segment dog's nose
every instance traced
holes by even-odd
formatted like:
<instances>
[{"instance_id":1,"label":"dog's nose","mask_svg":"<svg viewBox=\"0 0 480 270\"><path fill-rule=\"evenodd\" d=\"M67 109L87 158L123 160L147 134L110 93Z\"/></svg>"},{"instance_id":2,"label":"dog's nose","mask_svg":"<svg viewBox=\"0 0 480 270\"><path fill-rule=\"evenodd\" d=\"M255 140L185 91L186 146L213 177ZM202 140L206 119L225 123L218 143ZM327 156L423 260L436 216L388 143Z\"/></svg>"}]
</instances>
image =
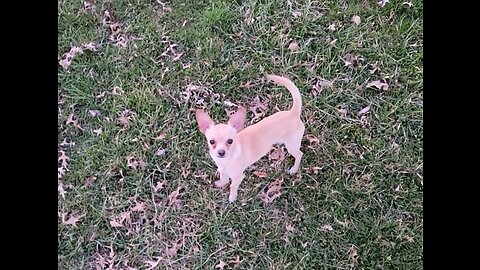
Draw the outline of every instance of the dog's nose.
<instances>
[{"instance_id":1,"label":"dog's nose","mask_svg":"<svg viewBox=\"0 0 480 270\"><path fill-rule=\"evenodd\" d=\"M222 157L225 155L225 150L221 149L223 150L219 150L218 153L219 156Z\"/></svg>"}]
</instances>

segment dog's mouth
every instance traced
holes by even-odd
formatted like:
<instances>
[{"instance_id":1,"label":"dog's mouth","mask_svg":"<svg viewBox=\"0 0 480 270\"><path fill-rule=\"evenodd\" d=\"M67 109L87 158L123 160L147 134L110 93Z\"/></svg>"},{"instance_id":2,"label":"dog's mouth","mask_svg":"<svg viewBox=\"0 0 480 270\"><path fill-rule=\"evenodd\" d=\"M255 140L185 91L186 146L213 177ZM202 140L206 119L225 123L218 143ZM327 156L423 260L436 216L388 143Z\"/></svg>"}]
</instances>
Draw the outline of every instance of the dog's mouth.
<instances>
[{"instance_id":1,"label":"dog's mouth","mask_svg":"<svg viewBox=\"0 0 480 270\"><path fill-rule=\"evenodd\" d=\"M217 155L218 158L225 158L226 156L227 155L219 156L221 155Z\"/></svg>"}]
</instances>

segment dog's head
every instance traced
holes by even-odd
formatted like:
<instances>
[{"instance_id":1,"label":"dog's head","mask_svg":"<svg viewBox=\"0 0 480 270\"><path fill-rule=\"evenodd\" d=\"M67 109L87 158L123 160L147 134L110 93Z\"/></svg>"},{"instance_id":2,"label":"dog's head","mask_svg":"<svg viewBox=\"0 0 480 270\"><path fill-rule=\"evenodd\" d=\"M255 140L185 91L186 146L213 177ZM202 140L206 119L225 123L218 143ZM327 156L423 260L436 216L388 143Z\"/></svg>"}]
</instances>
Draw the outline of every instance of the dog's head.
<instances>
[{"instance_id":1,"label":"dog's head","mask_svg":"<svg viewBox=\"0 0 480 270\"><path fill-rule=\"evenodd\" d=\"M227 123L228 124L214 124L213 120L209 116L203 109L196 110L196 119L200 130L206 137L210 155L214 160L218 160L228 158L230 153L230 149L233 149L236 143L236 134L244 128L244 123L246 115L246 108L240 107L233 115L231 115Z\"/></svg>"}]
</instances>

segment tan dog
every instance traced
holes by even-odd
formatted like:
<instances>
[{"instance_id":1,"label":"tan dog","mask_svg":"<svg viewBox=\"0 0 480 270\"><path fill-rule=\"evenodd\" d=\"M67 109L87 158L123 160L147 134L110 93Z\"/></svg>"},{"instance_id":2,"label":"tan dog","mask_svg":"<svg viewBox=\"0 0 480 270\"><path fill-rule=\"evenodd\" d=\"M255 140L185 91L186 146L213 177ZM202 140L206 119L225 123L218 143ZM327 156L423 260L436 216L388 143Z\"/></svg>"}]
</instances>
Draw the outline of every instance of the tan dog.
<instances>
[{"instance_id":1,"label":"tan dog","mask_svg":"<svg viewBox=\"0 0 480 270\"><path fill-rule=\"evenodd\" d=\"M289 173L293 174L298 171L303 153L300 150L301 141L303 136L305 127L300 118L302 103L300 92L293 82L286 78L274 75L267 75L267 78L287 88L293 97L293 105L289 111L281 111L263 119L255 124L243 129L246 115L246 109L241 107L231 116L227 124L215 124L205 111L199 109L196 112L196 118L200 131L205 135L209 148L209 154L215 162L218 168L220 175L220 180L215 182L215 186L221 188L227 184L231 178L229 201L232 202L236 200L238 192L238 188L244 178L244 170L269 152L274 144L281 143L285 144L288 151L295 159L294 165L289 169Z\"/></svg>"}]
</instances>

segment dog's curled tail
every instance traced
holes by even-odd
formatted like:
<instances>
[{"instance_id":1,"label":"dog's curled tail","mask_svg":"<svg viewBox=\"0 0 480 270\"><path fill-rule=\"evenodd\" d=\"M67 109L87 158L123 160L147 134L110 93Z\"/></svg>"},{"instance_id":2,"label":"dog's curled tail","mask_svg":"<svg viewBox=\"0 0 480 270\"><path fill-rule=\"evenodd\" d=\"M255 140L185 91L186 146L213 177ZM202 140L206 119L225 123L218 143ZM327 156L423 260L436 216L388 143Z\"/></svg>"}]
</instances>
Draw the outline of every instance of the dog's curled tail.
<instances>
[{"instance_id":1,"label":"dog's curled tail","mask_svg":"<svg viewBox=\"0 0 480 270\"><path fill-rule=\"evenodd\" d=\"M296 115L300 116L302 107L302 100L301 95L298 89L294 83L291 80L284 77L279 76L271 74L270 74L266 76L266 78L274 82L287 88L291 94L293 98L293 104L290 111L291 111Z\"/></svg>"}]
</instances>

